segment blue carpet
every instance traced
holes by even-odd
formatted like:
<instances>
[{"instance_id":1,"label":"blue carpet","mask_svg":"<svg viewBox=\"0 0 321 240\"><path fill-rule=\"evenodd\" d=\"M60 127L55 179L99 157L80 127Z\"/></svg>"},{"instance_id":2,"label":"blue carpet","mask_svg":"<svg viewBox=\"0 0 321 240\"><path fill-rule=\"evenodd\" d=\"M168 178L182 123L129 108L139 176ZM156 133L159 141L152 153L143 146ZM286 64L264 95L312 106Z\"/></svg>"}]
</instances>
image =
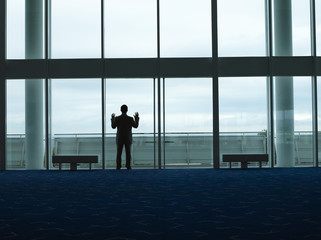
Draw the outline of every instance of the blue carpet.
<instances>
[{"instance_id":1,"label":"blue carpet","mask_svg":"<svg viewBox=\"0 0 321 240\"><path fill-rule=\"evenodd\" d=\"M10 171L0 172L0 239L151 239L236 239L250 240L279 239L321 239L321 168L285 168L281 169L215 170L211 169L142 170L122 171L111 170L79 171Z\"/></svg>"}]
</instances>

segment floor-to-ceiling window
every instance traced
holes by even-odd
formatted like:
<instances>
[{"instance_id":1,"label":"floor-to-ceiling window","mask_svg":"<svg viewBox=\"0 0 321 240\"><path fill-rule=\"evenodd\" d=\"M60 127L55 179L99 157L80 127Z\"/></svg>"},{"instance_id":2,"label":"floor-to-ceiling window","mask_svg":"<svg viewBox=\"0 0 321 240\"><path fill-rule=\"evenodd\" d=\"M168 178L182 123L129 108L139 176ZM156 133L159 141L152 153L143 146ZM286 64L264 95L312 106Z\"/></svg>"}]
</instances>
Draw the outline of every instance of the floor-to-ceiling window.
<instances>
[{"instance_id":1,"label":"floor-to-ceiling window","mask_svg":"<svg viewBox=\"0 0 321 240\"><path fill-rule=\"evenodd\" d=\"M210 0L195 1L169 0L104 1L68 0L37 0L33 1L7 0L6 70L7 86L7 168L41 169L46 167L45 144L45 124L49 125L49 154L63 154L63 148L73 154L99 154L99 162L94 168L115 168L115 131L110 126L110 116L112 112L119 113L120 104L128 103L130 116L137 111L141 117L140 128L134 129L133 166L137 168L213 166L213 150L213 141L213 119L219 118L220 134L220 156L225 153L248 153L269 152L269 147L275 148L275 162L265 166L313 166L312 93L311 75L319 71L318 59L311 57L311 28L310 0L272 1L271 10L264 0L217 0L217 15ZM316 0L316 53L320 57L320 15L321 1ZM16 166L13 159L15 155L14 141L18 141L19 133L21 145L21 164ZM269 109L273 110L274 139L267 138ZM267 23L272 23L272 55L277 58L266 58L269 35ZM27 152L38 151L39 165L27 165ZM213 96L219 96L219 115L213 116ZM73 142L84 141L71 146L68 141L58 142L58 135L66 140L67 134ZM269 89L266 79L272 72L274 89ZM219 78L218 89L213 89L212 82L217 73ZM218 58L211 59L216 49L212 53L212 44L218 46ZM227 146L229 141L239 144L239 151ZM304 63L296 68L291 66L293 58ZM41 140L39 151L28 143ZM282 155L292 158L291 163L282 160ZM270 96L274 96L272 109L268 100ZM46 100L49 101L49 111L46 117ZM268 22L268 14L270 9L272 20ZM45 78L50 78L48 87ZM55 168L49 160L50 168ZM214 30L217 23L217 36ZM289 61L282 61L288 56ZM255 144L260 145L260 152ZM37 127L36 121L41 122Z\"/></svg>"},{"instance_id":2,"label":"floor-to-ceiling window","mask_svg":"<svg viewBox=\"0 0 321 240\"><path fill-rule=\"evenodd\" d=\"M7 116L6 123L7 121L6 152L6 169L46 169L45 149L44 114L44 105L41 103L44 98L44 87L40 91L30 91L30 83L38 85L44 81L40 79L34 80L27 79L27 80L16 79L18 80L7 80ZM34 102L36 95L36 103ZM42 109L37 109L38 106ZM35 95L32 97L29 95Z\"/></svg>"},{"instance_id":3,"label":"floor-to-ceiling window","mask_svg":"<svg viewBox=\"0 0 321 240\"><path fill-rule=\"evenodd\" d=\"M133 143L131 147L132 157L132 168L154 168L155 163L154 154L155 149L154 138L154 92L153 88L154 84L154 79L106 79L105 81L106 91L106 99L105 97L106 105L105 149L106 167L115 169L116 165L116 133L117 129L112 129L111 124L111 114L115 113L116 116L121 115L120 107L124 104L128 106L128 115L132 117L138 111L140 119L138 128L133 128ZM124 147L122 157L122 163L124 167L126 156Z\"/></svg>"},{"instance_id":4,"label":"floor-to-ceiling window","mask_svg":"<svg viewBox=\"0 0 321 240\"><path fill-rule=\"evenodd\" d=\"M163 125L165 134L164 145L163 144L165 161L164 162L166 167L207 167L213 165L213 137L212 133L213 129L212 104L212 78L165 78L164 90L164 112L165 116L164 120L165 124Z\"/></svg>"},{"instance_id":5,"label":"floor-to-ceiling window","mask_svg":"<svg viewBox=\"0 0 321 240\"><path fill-rule=\"evenodd\" d=\"M274 117L275 121L275 143L276 153L275 162L276 166L282 167L305 166L313 166L313 157L312 110L312 100L311 77L294 77L285 76L281 77L276 77L274 80L275 113Z\"/></svg>"},{"instance_id":6,"label":"floor-to-ceiling window","mask_svg":"<svg viewBox=\"0 0 321 240\"><path fill-rule=\"evenodd\" d=\"M51 79L51 145L51 151L53 155L98 155L98 163L93 165L94 168L102 168L102 131L101 90L101 83L100 79ZM50 168L58 168L58 165L50 164ZM88 168L88 164L81 164L81 167Z\"/></svg>"},{"instance_id":7,"label":"floor-to-ceiling window","mask_svg":"<svg viewBox=\"0 0 321 240\"><path fill-rule=\"evenodd\" d=\"M220 113L219 111L220 131L220 151L221 155L226 154L264 154L268 153L268 146L267 131L268 127L267 122L267 102L266 77L227 77L219 79ZM226 163L221 162L221 166L227 167ZM236 167L240 165L235 162ZM249 166L258 165L254 163ZM267 162L266 166L270 166Z\"/></svg>"}]
</instances>

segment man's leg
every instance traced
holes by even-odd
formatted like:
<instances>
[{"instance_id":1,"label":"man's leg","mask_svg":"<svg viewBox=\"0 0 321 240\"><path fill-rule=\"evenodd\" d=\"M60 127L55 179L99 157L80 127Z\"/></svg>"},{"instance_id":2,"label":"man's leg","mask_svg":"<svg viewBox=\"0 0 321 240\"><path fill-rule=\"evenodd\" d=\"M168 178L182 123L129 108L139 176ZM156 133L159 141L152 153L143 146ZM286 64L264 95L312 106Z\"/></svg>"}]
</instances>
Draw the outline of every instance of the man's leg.
<instances>
[{"instance_id":1,"label":"man's leg","mask_svg":"<svg viewBox=\"0 0 321 240\"><path fill-rule=\"evenodd\" d=\"M126 143L125 145L126 155L126 167L129 171L131 168L131 145L130 143Z\"/></svg>"},{"instance_id":2,"label":"man's leg","mask_svg":"<svg viewBox=\"0 0 321 240\"><path fill-rule=\"evenodd\" d=\"M124 144L120 143L118 144L117 145L117 151L116 164L116 168L117 170L121 168L121 157L122 153L123 145Z\"/></svg>"}]
</instances>

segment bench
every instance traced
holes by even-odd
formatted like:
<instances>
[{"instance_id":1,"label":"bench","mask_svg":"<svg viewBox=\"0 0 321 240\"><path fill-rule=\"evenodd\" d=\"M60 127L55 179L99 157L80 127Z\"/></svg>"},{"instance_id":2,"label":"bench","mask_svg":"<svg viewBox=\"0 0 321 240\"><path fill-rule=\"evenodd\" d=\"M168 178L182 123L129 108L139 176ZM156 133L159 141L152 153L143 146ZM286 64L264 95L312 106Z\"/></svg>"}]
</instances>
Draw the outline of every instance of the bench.
<instances>
[{"instance_id":1,"label":"bench","mask_svg":"<svg viewBox=\"0 0 321 240\"><path fill-rule=\"evenodd\" d=\"M242 169L246 169L248 164L248 162L259 162L259 167L262 168L262 162L268 162L268 154L223 154L223 162L229 162L230 169L231 167L232 162L239 162L241 163L241 167Z\"/></svg>"},{"instance_id":2,"label":"bench","mask_svg":"<svg viewBox=\"0 0 321 240\"><path fill-rule=\"evenodd\" d=\"M98 156L94 155L89 156L81 155L83 156L73 155L55 155L57 156L52 156L52 163L58 163L59 165L59 170L61 170L61 164L64 163L70 163L70 170L76 171L77 169L77 164L82 163L89 163L89 168L91 171L91 164L94 163L98 163Z\"/></svg>"}]
</instances>

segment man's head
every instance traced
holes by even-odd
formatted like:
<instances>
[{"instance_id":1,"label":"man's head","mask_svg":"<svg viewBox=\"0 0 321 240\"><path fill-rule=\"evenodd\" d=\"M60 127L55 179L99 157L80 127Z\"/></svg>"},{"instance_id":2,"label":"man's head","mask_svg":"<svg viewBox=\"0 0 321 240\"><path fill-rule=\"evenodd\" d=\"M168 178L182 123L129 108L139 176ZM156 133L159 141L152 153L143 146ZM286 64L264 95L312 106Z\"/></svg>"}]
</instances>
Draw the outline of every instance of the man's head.
<instances>
[{"instance_id":1,"label":"man's head","mask_svg":"<svg viewBox=\"0 0 321 240\"><path fill-rule=\"evenodd\" d=\"M123 113L127 113L128 109L127 104L126 106L125 104L121 106L121 112Z\"/></svg>"}]
</instances>

